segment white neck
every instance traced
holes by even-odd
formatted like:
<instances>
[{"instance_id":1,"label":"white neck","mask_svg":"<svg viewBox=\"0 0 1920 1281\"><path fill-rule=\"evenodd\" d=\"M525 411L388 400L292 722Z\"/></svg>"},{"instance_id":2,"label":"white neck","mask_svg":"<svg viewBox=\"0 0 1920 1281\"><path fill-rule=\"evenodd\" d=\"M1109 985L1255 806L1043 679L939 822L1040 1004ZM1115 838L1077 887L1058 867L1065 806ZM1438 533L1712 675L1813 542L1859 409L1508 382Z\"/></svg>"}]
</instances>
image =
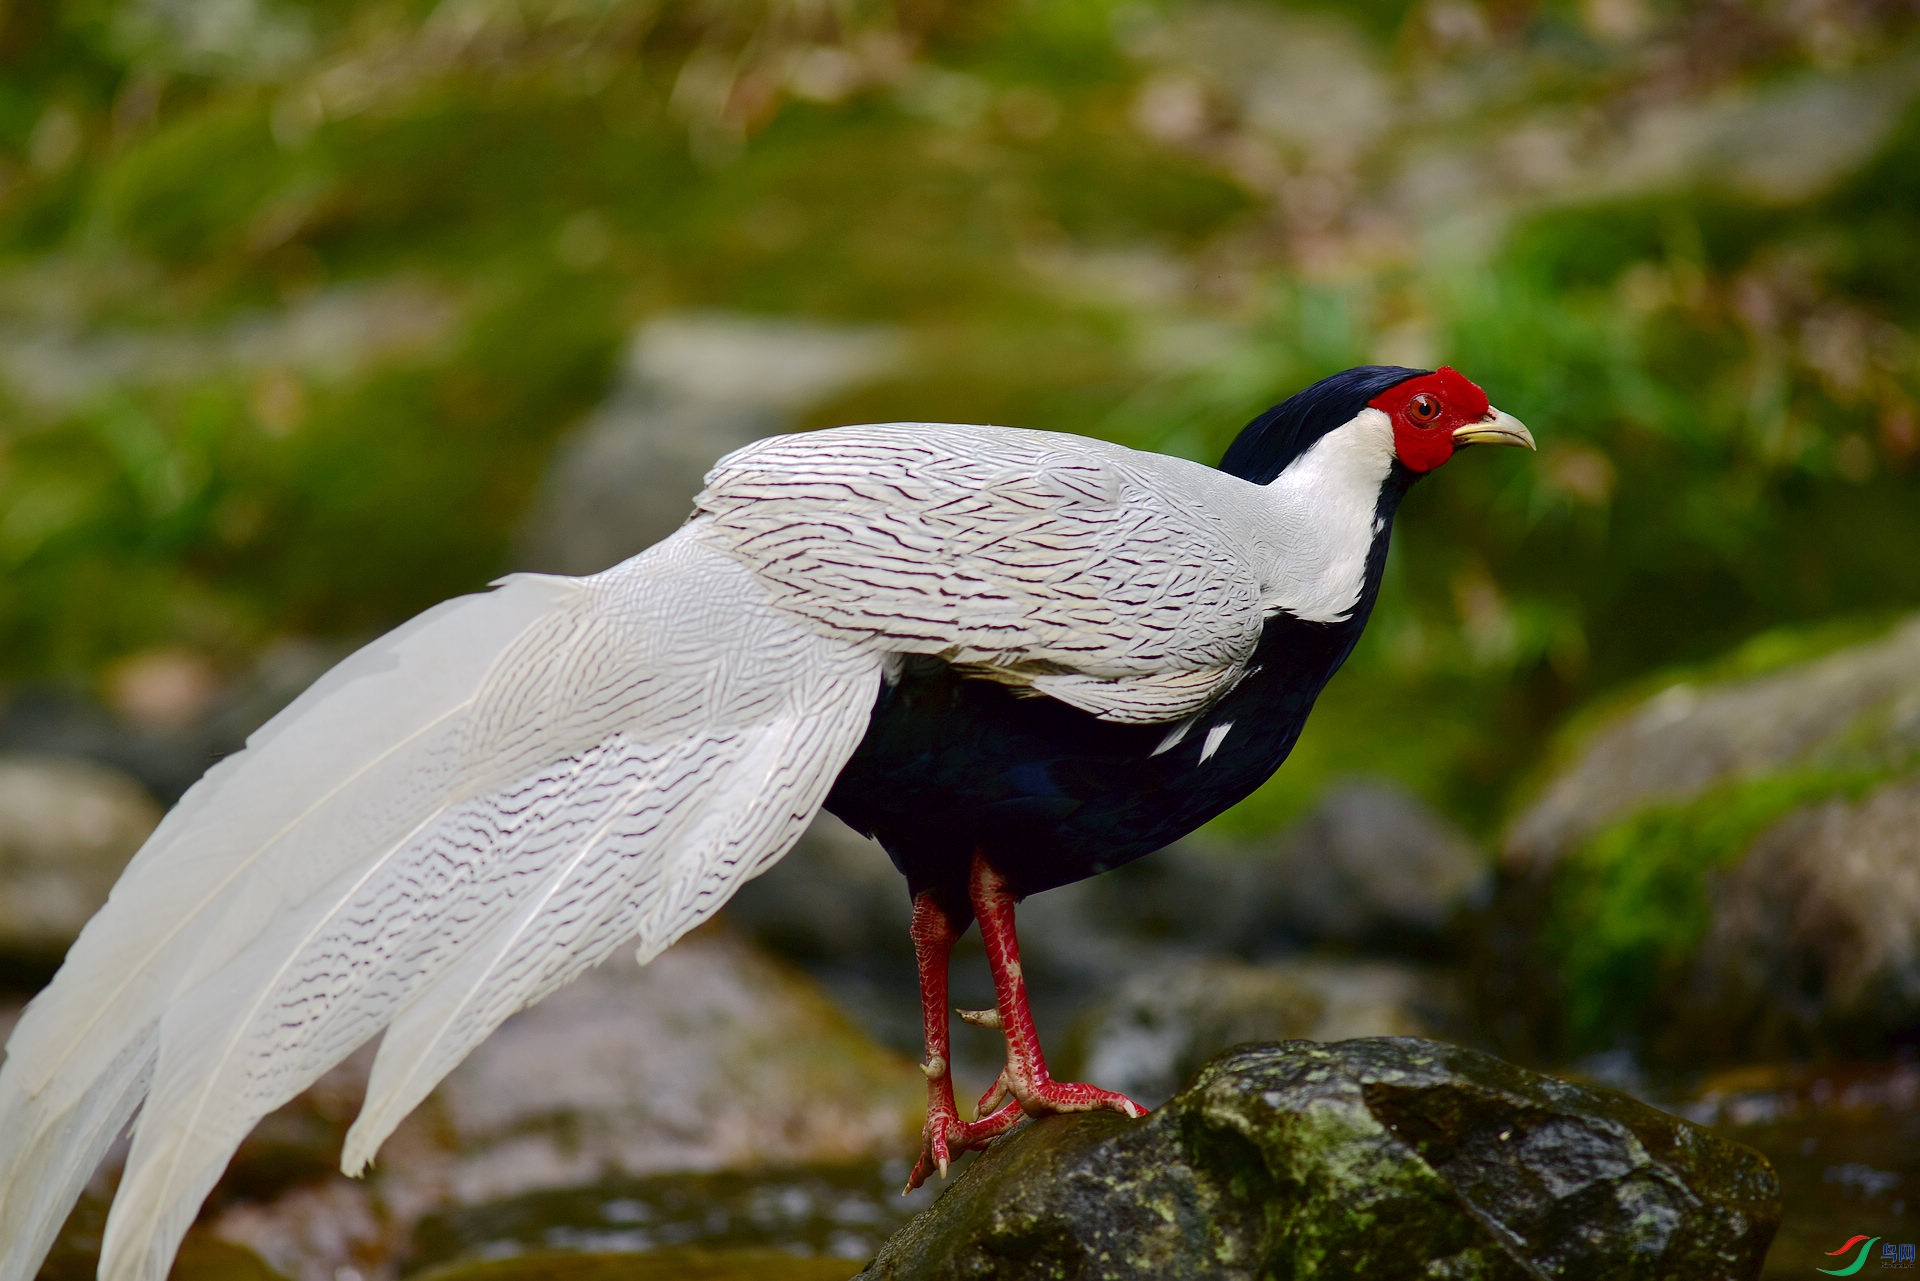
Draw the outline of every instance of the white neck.
<instances>
[{"instance_id":1,"label":"white neck","mask_svg":"<svg viewBox=\"0 0 1920 1281\"><path fill-rule=\"evenodd\" d=\"M1376 522L1379 499L1394 459L1392 421L1380 410L1367 408L1345 425L1327 433L1266 486L1266 533L1273 544L1264 596L1265 606L1309 621L1334 622L1347 618L1358 602L1364 583L1368 555L1380 528Z\"/></svg>"}]
</instances>

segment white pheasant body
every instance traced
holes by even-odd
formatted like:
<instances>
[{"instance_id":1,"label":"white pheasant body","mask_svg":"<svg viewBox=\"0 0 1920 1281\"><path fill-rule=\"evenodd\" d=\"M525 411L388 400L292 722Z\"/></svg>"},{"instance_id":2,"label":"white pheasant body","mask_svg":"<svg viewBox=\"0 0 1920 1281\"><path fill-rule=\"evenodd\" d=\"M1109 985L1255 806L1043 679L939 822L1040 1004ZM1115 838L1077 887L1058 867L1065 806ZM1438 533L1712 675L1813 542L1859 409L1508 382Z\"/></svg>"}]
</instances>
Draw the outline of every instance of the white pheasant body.
<instances>
[{"instance_id":1,"label":"white pheasant body","mask_svg":"<svg viewBox=\"0 0 1920 1281\"><path fill-rule=\"evenodd\" d=\"M646 960L714 912L739 885L787 852L856 748L893 655L928 654L1118 722L1181 721L1234 685L1272 613L1338 617L1360 593L1351 537L1327 534L1366 519L1392 453L1390 432L1333 433L1315 447L1323 473L1313 486L1255 485L1206 467L1072 437L1004 429L902 423L765 440L721 460L688 525L664 543L589 579L513 576L492 592L443 604L348 658L193 788L154 834L13 1035L0 1076L0 1281L27 1281L100 1156L139 1110L134 1142L104 1243L102 1281L160 1281L197 1207L252 1124L384 1029L367 1102L342 1161L357 1172L406 1113L500 1021L631 942Z\"/></svg>"}]
</instances>

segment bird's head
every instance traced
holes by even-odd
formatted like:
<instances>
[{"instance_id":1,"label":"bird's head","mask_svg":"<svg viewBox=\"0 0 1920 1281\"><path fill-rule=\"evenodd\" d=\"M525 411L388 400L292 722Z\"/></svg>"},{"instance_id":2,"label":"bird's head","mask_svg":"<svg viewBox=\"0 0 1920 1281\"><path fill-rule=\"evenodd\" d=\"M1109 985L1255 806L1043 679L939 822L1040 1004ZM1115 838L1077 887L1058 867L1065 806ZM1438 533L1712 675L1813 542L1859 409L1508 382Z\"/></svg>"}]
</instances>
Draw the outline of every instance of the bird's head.
<instances>
[{"instance_id":1,"label":"bird's head","mask_svg":"<svg viewBox=\"0 0 1920 1281\"><path fill-rule=\"evenodd\" d=\"M1383 366L1362 366L1323 379L1266 412L1244 428L1221 460L1221 470L1261 484L1269 483L1297 459L1335 432L1355 450L1381 455L1404 469L1409 480L1442 465L1463 445L1480 442L1535 447L1530 432L1517 419L1490 406L1487 396L1478 386L1448 366L1435 371Z\"/></svg>"}]
</instances>

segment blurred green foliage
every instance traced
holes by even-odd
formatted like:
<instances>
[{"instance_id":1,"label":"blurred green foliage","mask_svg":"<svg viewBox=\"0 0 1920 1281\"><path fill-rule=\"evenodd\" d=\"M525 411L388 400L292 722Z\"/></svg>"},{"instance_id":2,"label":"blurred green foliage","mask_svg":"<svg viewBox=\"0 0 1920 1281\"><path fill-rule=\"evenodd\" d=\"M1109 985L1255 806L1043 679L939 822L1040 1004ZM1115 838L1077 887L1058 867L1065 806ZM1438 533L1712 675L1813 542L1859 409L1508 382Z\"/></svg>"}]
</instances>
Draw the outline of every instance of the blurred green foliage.
<instances>
[{"instance_id":1,"label":"blurred green foliage","mask_svg":"<svg viewBox=\"0 0 1920 1281\"><path fill-rule=\"evenodd\" d=\"M1585 1054L1643 1042L1665 1010L1660 994L1688 981L1688 967L1711 925L1711 874L1736 862L1771 823L1810 803L1855 799L1912 766L1910 759L1897 765L1801 768L1717 788L1684 804L1651 808L1596 832L1567 858L1558 877L1540 940L1542 960L1551 965L1564 995L1555 1042L1562 1050Z\"/></svg>"},{"instance_id":2,"label":"blurred green foliage","mask_svg":"<svg viewBox=\"0 0 1920 1281\"><path fill-rule=\"evenodd\" d=\"M1260 829L1292 813L1334 772L1387 772L1485 829L1565 711L1595 694L1716 653L1767 627L1884 612L1920 602L1916 324L1920 319L1920 118L1911 111L1920 48L1904 9L1870 4L1205 4L933 0L439 0L15 1L0 16L0 678L89 682L125 655L180 645L234 666L279 633L361 636L499 573L552 446L606 391L627 335L648 317L697 307L900 326L913 354L902 370L809 411L806 423L933 418L1074 430L1211 460L1252 414L1317 376L1370 359L1454 363L1536 430L1538 458L1466 455L1409 499L1377 620L1281 776L1226 823Z\"/></svg>"}]
</instances>

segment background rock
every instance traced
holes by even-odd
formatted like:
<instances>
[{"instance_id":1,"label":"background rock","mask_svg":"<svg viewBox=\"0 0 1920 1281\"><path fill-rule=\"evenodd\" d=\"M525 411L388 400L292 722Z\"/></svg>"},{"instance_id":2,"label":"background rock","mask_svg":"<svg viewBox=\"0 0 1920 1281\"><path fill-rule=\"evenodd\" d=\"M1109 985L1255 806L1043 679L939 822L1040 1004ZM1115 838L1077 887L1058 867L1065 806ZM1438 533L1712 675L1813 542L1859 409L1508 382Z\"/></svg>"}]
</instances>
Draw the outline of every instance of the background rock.
<instances>
[{"instance_id":1,"label":"background rock","mask_svg":"<svg viewBox=\"0 0 1920 1281\"><path fill-rule=\"evenodd\" d=\"M1854 801L1840 797L1797 810L1764 832L1735 864L1711 879L1711 919L1680 995L1680 1010L1662 1040L1663 1057L1690 1055L1723 1060L1737 1056L1800 1057L1821 1049L1863 1053L1920 1040L1920 774L1906 775Z\"/></svg>"},{"instance_id":2,"label":"background rock","mask_svg":"<svg viewBox=\"0 0 1920 1281\"><path fill-rule=\"evenodd\" d=\"M1086 1017L1075 1037L1079 1053L1063 1057L1057 1072L1065 1078L1090 1080L1157 1107L1218 1052L1244 1042L1306 1039L1327 1042L1363 1037L1423 1035L1458 1021L1453 994L1440 976L1397 963L1313 958L1257 965L1223 959L1172 965L1138 974Z\"/></svg>"},{"instance_id":3,"label":"background rock","mask_svg":"<svg viewBox=\"0 0 1920 1281\"><path fill-rule=\"evenodd\" d=\"M745 884L725 906L728 919L779 954L803 962L834 962L865 955L894 953L911 961L912 947L907 931L912 910L904 879L878 844L857 834L832 815L819 814L793 850L769 870Z\"/></svg>"},{"instance_id":4,"label":"background rock","mask_svg":"<svg viewBox=\"0 0 1920 1281\"><path fill-rule=\"evenodd\" d=\"M1016 1132L978 1157L948 1194L894 1237L864 1274L864 1278L1092 1276L1107 1278L1569 1277L1730 1279L1757 1277L1781 1212L1777 1180L1760 1154L1618 1094L1546 1078L1472 1051L1407 1038L1247 1047L1222 1055L1177 1099L1139 1122L1106 1113L1048 1118Z\"/></svg>"},{"instance_id":5,"label":"background rock","mask_svg":"<svg viewBox=\"0 0 1920 1281\"><path fill-rule=\"evenodd\" d=\"M1703 687L1690 682L1676 684L1612 719L1588 737L1576 758L1555 775L1508 830L1502 857L1517 871L1550 862L1599 827L1649 805L1685 801L1725 782L1756 779L1791 766L1816 762L1887 758L1920 750L1920 618L1914 618L1881 639L1758 678Z\"/></svg>"},{"instance_id":6,"label":"background rock","mask_svg":"<svg viewBox=\"0 0 1920 1281\"><path fill-rule=\"evenodd\" d=\"M871 1045L808 983L723 933L690 938L643 968L623 954L509 1021L446 1079L437 1098L461 1152L448 1184L454 1201L466 1202L620 1173L723 1168L888 1155L916 1133L925 1086L912 1065Z\"/></svg>"},{"instance_id":7,"label":"background rock","mask_svg":"<svg viewBox=\"0 0 1920 1281\"><path fill-rule=\"evenodd\" d=\"M44 964L58 959L106 897L125 864L160 819L160 809L139 784L115 770L78 760L12 755L0 757L0 955Z\"/></svg>"},{"instance_id":8,"label":"background rock","mask_svg":"<svg viewBox=\"0 0 1920 1281\"><path fill-rule=\"evenodd\" d=\"M287 637L263 650L246 669L228 678L178 723L141 723L67 689L46 686L13 691L0 706L0 752L79 758L110 767L134 778L164 804L171 805L218 759L244 747L246 738L348 652L351 646Z\"/></svg>"},{"instance_id":9,"label":"background rock","mask_svg":"<svg viewBox=\"0 0 1920 1281\"><path fill-rule=\"evenodd\" d=\"M1490 1028L1508 1049L1559 1055L1628 1047L1671 1062L1832 1053L1878 1053L1920 1037L1920 764L1920 618L1873 640L1754 678L1677 684L1599 724L1508 831L1500 888L1474 985Z\"/></svg>"},{"instance_id":10,"label":"background rock","mask_svg":"<svg viewBox=\"0 0 1920 1281\"><path fill-rule=\"evenodd\" d=\"M877 844L857 834L833 816L820 813L792 851L769 870L745 884L725 906L722 917L767 950L805 969L870 1036L917 1061L922 1052L922 1027L915 962L908 932L911 908L904 879ZM978 959L977 937L971 934L962 943L957 963L958 977L965 979ZM987 1070L989 1055L982 1051L979 1067Z\"/></svg>"},{"instance_id":11,"label":"background rock","mask_svg":"<svg viewBox=\"0 0 1920 1281\"><path fill-rule=\"evenodd\" d=\"M1020 905L1020 934L1034 1008L1049 1041L1072 1063L1071 1028L1083 1062L1099 1061L1127 1084L1111 1086L1163 1098L1209 1055L1238 1040L1410 1033L1458 1028L1444 984L1427 971L1399 964L1347 963L1357 952L1436 960L1452 953L1451 922L1487 894L1489 858L1459 831L1416 799L1386 783L1355 781L1338 786L1300 822L1269 841L1229 841L1203 833L1109 873L1034 896ZM739 892L726 908L727 918L757 941L807 969L872 1035L905 1054L919 1054L922 1033L904 882L880 848L824 814L788 856ZM992 994L971 932L955 953L955 1002L990 1005ZM962 1075L997 1072L1002 1051L996 1039L959 1030L954 1050ZM1129 1029L1150 1024L1154 1066L1123 1065L1094 1043L1132 1044ZM1338 948L1342 956L1296 962L1303 948Z\"/></svg>"},{"instance_id":12,"label":"background rock","mask_svg":"<svg viewBox=\"0 0 1920 1281\"><path fill-rule=\"evenodd\" d=\"M1405 790L1373 780L1351 780L1335 786L1299 822L1259 842L1230 840L1205 832L1101 877L1067 889L1084 899L1077 911L1109 932L1143 940L1160 940L1211 953L1256 958L1284 955L1318 944L1410 955L1432 955L1444 951L1446 929L1460 911L1483 901L1491 884L1490 860L1463 832Z\"/></svg>"},{"instance_id":13,"label":"background rock","mask_svg":"<svg viewBox=\"0 0 1920 1281\"><path fill-rule=\"evenodd\" d=\"M1400 953L1433 951L1456 912L1482 901L1491 884L1491 861L1463 832L1405 790L1377 782L1357 781L1334 787L1306 817L1279 838L1273 856L1262 865L1260 907L1244 946L1256 952L1272 950L1278 942L1335 942Z\"/></svg>"}]
</instances>

